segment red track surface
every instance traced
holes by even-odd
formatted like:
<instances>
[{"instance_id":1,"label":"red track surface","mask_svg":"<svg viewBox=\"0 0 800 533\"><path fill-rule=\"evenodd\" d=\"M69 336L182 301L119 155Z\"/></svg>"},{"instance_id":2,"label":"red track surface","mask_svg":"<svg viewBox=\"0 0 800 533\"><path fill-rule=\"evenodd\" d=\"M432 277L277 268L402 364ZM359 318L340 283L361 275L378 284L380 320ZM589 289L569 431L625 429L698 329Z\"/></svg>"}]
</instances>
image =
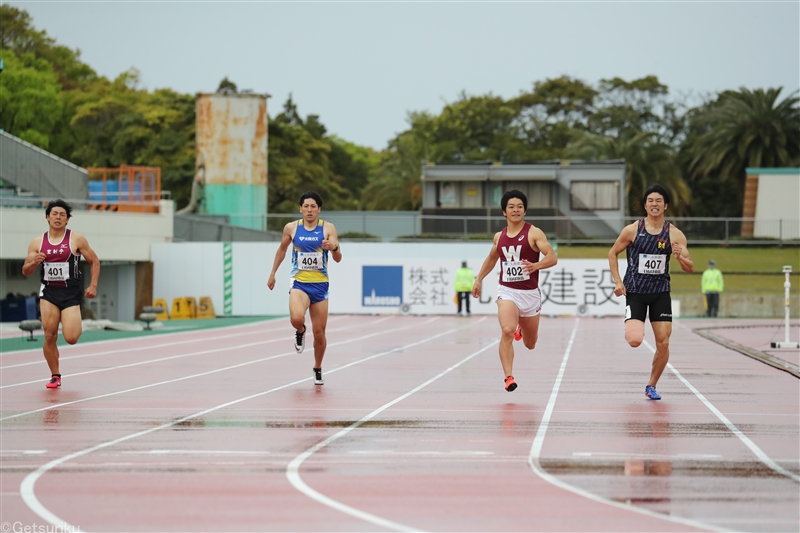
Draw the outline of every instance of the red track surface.
<instances>
[{"instance_id":1,"label":"red track surface","mask_svg":"<svg viewBox=\"0 0 800 533\"><path fill-rule=\"evenodd\" d=\"M495 318L335 316L329 324L324 387L311 384L312 338L304 354L295 354L288 319L230 328L62 347L63 389L45 390L46 366L39 350L2 354L0 519L17 527L71 526L86 531L692 531L701 530L796 531L800 530L800 380L697 336L678 323L673 334L671 364L659 384L662 402L647 401L643 394L653 352L646 345L634 350L625 345L620 319L542 319L539 344L533 353L515 342L517 391L506 394L497 353L499 329Z\"/></svg>"}]
</instances>

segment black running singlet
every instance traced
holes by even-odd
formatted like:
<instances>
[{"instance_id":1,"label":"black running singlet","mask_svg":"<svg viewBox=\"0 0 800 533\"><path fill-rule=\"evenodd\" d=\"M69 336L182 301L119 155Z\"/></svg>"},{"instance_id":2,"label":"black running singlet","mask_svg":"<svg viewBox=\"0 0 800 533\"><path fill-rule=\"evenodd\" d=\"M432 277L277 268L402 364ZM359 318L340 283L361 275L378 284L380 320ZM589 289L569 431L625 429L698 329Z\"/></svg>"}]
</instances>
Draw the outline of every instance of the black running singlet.
<instances>
[{"instance_id":1,"label":"black running singlet","mask_svg":"<svg viewBox=\"0 0 800 533\"><path fill-rule=\"evenodd\" d=\"M669 264L672 251L670 237L670 223L665 221L660 233L656 235L649 234L645 227L645 219L639 219L637 233L633 243L627 247L627 268L623 282L627 292L644 294L670 292L670 283Z\"/></svg>"}]
</instances>

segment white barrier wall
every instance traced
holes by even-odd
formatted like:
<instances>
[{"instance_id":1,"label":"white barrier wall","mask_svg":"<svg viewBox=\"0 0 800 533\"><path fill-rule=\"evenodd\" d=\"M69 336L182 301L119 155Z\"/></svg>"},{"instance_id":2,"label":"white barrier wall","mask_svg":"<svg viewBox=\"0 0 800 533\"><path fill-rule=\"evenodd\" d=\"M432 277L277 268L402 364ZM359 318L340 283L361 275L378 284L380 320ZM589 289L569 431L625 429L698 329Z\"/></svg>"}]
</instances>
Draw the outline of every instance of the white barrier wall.
<instances>
[{"instance_id":1,"label":"white barrier wall","mask_svg":"<svg viewBox=\"0 0 800 533\"><path fill-rule=\"evenodd\" d=\"M456 314L453 285L455 273L464 259L477 274L492 243L342 243L343 261L339 263L329 260L330 292L330 313L389 314L404 312L419 314ZM216 313L223 316L226 302L223 246L230 246L231 286L227 298L231 315L288 315L288 290L291 253L287 255L277 273L275 290L271 291L265 286L272 267L278 243L157 243L152 245L151 256L154 263L154 298L165 298L170 307L174 298L210 296ZM541 272L539 281L543 300L542 313L546 315L624 315L624 297L613 296L614 287L607 261L603 259L561 259L555 267ZM471 299L472 314L496 314L495 300L499 276L499 263L484 281L482 299ZM625 275L625 260L620 260L620 274Z\"/></svg>"}]
</instances>

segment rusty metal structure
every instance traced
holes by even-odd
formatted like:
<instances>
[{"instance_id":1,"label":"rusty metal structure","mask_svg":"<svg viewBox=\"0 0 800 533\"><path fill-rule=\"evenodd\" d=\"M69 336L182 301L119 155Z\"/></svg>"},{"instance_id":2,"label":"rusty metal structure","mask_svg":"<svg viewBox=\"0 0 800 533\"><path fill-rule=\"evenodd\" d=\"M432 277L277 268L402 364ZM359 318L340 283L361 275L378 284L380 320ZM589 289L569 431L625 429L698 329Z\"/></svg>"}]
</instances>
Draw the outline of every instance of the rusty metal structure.
<instances>
[{"instance_id":1,"label":"rusty metal structure","mask_svg":"<svg viewBox=\"0 0 800 533\"><path fill-rule=\"evenodd\" d=\"M89 181L88 183L89 205L90 210L158 213L161 196L161 167L133 166L124 165L118 168L88 168Z\"/></svg>"},{"instance_id":2,"label":"rusty metal structure","mask_svg":"<svg viewBox=\"0 0 800 533\"><path fill-rule=\"evenodd\" d=\"M204 200L202 211L209 214L230 215L231 224L256 229L264 229L267 206L267 153L268 133L267 94L214 93L210 94L198 94L196 102L196 131L197 169L203 180Z\"/></svg>"}]
</instances>

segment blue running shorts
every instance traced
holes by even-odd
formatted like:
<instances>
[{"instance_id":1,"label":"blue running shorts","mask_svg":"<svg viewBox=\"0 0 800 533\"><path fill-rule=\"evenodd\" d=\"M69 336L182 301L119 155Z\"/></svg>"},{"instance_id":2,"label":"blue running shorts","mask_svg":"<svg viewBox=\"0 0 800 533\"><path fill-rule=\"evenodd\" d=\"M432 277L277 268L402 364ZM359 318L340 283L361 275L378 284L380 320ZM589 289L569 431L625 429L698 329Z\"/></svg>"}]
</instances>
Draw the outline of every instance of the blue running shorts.
<instances>
[{"instance_id":1,"label":"blue running shorts","mask_svg":"<svg viewBox=\"0 0 800 533\"><path fill-rule=\"evenodd\" d=\"M302 291L308 295L310 299L310 303L313 304L326 300L328 298L329 286L329 282L318 282L316 283L302 282L292 279L290 285L290 291L294 289Z\"/></svg>"}]
</instances>

